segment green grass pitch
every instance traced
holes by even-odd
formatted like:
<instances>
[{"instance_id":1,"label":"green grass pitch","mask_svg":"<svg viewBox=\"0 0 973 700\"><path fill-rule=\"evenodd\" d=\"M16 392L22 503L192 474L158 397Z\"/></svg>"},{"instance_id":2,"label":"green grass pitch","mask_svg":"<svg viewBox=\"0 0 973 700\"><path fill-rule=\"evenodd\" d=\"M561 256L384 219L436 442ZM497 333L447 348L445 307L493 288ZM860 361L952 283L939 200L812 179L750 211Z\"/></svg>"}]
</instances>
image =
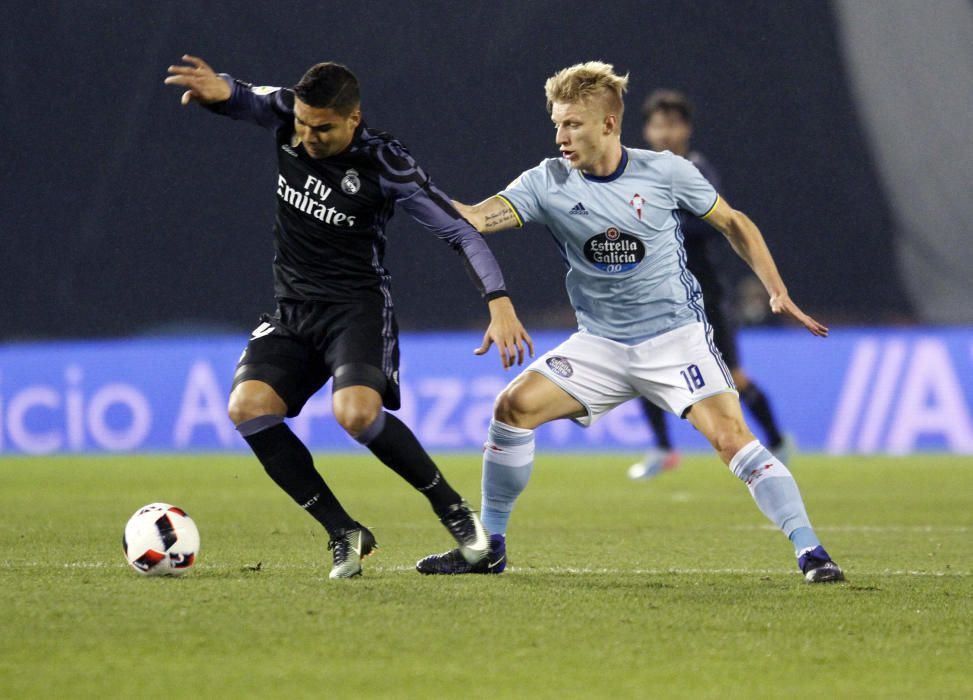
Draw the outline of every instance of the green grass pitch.
<instances>
[{"instance_id":1,"label":"green grass pitch","mask_svg":"<svg viewBox=\"0 0 973 700\"><path fill-rule=\"evenodd\" d=\"M318 455L319 466L353 515L373 528L381 547L359 579L331 583L325 533L277 489L250 455L17 458L0 459L0 697L584 698L972 697L973 693L973 459L956 457L836 458L802 455L792 465L818 533L851 579L842 585L806 586L794 565L789 543L765 522L746 491L712 456L688 456L678 470L646 483L626 480L627 455L542 453L508 532L511 569L500 577L422 577L411 568L418 557L449 548L450 540L420 496L367 455ZM202 552L196 568L182 579L141 578L123 562L120 539L125 521L138 506L160 500L178 504L195 517L202 535ZM478 455L441 456L444 473L476 505L480 499Z\"/></svg>"}]
</instances>

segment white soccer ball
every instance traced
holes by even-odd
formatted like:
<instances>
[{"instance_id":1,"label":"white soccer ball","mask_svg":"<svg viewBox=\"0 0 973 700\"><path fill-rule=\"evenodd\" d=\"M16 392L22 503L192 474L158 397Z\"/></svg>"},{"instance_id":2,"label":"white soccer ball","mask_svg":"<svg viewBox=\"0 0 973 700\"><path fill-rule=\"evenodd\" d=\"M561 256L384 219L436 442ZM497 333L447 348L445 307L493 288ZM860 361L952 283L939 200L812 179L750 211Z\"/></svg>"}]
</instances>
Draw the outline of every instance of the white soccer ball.
<instances>
[{"instance_id":1,"label":"white soccer ball","mask_svg":"<svg viewBox=\"0 0 973 700\"><path fill-rule=\"evenodd\" d=\"M192 567L199 552L200 538L196 524L182 509L166 503L152 503L137 510L126 524L123 540L123 548L127 561L135 570L144 575L181 575Z\"/></svg>"}]
</instances>

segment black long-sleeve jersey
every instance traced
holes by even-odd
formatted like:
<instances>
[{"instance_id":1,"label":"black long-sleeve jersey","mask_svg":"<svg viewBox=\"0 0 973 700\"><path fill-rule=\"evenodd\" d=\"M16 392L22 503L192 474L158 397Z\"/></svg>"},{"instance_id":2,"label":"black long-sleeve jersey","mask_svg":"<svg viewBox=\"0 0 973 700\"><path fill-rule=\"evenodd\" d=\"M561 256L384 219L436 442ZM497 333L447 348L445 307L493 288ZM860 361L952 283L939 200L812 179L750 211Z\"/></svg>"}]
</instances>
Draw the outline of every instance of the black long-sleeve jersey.
<instances>
[{"instance_id":1,"label":"black long-sleeve jersey","mask_svg":"<svg viewBox=\"0 0 973 700\"><path fill-rule=\"evenodd\" d=\"M502 272L481 234L466 221L414 160L406 148L392 136L360 124L347 150L325 159L312 159L299 142L294 129L294 92L288 88L256 87L222 74L232 88L231 98L224 102L208 105L209 110L237 119L249 121L274 131L278 162L274 273L276 298L336 302L353 301L369 294L383 295L385 305L391 308L389 272L383 266L386 240L385 229L396 204L456 250L462 257L481 294L488 299L506 295Z\"/></svg>"}]
</instances>

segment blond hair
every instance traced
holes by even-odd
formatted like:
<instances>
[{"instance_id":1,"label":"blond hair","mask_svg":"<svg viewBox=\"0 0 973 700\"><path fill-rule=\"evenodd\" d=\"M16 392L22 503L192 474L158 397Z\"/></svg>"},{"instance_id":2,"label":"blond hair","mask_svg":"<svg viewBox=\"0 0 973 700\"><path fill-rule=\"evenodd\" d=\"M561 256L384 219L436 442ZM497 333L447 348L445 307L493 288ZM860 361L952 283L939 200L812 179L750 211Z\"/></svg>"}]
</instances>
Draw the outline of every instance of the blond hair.
<instances>
[{"instance_id":1,"label":"blond hair","mask_svg":"<svg viewBox=\"0 0 973 700\"><path fill-rule=\"evenodd\" d=\"M597 99L604 100L608 113L616 113L620 125L624 107L623 96L627 89L629 77L627 73L623 76L615 74L613 65L598 61L588 61L562 69L545 82L545 91L549 113L554 102L574 103Z\"/></svg>"}]
</instances>

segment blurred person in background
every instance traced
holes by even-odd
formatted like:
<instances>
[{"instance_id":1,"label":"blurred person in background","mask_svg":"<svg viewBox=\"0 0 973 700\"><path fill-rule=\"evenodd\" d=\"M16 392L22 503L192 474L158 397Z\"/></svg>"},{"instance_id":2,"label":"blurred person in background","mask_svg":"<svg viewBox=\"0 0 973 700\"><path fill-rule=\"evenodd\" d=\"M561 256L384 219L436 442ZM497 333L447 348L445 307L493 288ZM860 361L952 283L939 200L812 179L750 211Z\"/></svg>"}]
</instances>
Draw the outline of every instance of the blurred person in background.
<instances>
[{"instance_id":1,"label":"blurred person in background","mask_svg":"<svg viewBox=\"0 0 973 700\"><path fill-rule=\"evenodd\" d=\"M779 459L786 464L792 457L792 440L781 431L767 396L742 368L737 344L735 313L729 306L719 260L733 254L726 241L706 221L681 208L677 213L686 255L686 265L701 286L707 316L712 327L714 341L729 368L741 400L763 430L768 448ZM708 160L698 151L691 149L694 111L693 105L683 93L668 89L659 89L650 94L643 104L643 139L655 151L669 151L690 161L716 189L720 191L720 177ZM653 432L656 446L646 452L642 460L629 467L628 474L631 479L648 479L677 467L681 457L672 442L665 412L642 396L640 402ZM761 312L768 308L766 292L756 279L747 277L762 294Z\"/></svg>"}]
</instances>

